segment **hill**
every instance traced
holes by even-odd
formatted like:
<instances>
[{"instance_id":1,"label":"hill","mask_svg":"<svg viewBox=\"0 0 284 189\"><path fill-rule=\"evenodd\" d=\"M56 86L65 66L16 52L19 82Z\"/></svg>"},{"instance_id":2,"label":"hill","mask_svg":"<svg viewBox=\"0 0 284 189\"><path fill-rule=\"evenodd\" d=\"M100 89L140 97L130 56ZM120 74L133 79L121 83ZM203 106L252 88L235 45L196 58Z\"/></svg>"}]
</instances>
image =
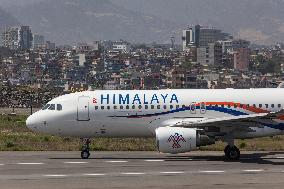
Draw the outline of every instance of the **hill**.
<instances>
[{"instance_id":1,"label":"hill","mask_svg":"<svg viewBox=\"0 0 284 189\"><path fill-rule=\"evenodd\" d=\"M34 31L44 34L49 39L62 44L65 43L72 43L80 41L86 41L103 40L107 39L114 40L125 39L131 41L151 42L154 41L164 41L170 38L171 32L176 26L175 24L154 16L149 16L126 9L107 0L59 0L49 0L42 2L38 2L17 8L13 7L13 13L22 23L31 25Z\"/></svg>"}]
</instances>

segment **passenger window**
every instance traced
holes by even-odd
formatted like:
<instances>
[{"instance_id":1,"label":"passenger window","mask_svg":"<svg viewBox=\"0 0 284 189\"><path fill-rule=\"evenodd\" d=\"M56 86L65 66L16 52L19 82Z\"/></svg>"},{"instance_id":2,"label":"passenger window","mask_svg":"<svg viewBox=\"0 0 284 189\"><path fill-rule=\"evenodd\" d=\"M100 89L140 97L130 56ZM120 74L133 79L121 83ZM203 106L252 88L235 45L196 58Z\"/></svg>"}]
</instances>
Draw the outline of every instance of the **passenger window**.
<instances>
[{"instance_id":1,"label":"passenger window","mask_svg":"<svg viewBox=\"0 0 284 189\"><path fill-rule=\"evenodd\" d=\"M278 104L278 108L281 108L281 104Z\"/></svg>"},{"instance_id":2,"label":"passenger window","mask_svg":"<svg viewBox=\"0 0 284 189\"><path fill-rule=\"evenodd\" d=\"M269 108L269 105L267 104L265 104L266 108Z\"/></svg>"},{"instance_id":3,"label":"passenger window","mask_svg":"<svg viewBox=\"0 0 284 189\"><path fill-rule=\"evenodd\" d=\"M173 105L170 105L170 109L173 109Z\"/></svg>"},{"instance_id":4,"label":"passenger window","mask_svg":"<svg viewBox=\"0 0 284 189\"><path fill-rule=\"evenodd\" d=\"M183 107L181 108L186 109L186 106L184 105L181 106Z\"/></svg>"},{"instance_id":5,"label":"passenger window","mask_svg":"<svg viewBox=\"0 0 284 189\"><path fill-rule=\"evenodd\" d=\"M48 109L51 110L55 110L55 104L51 104Z\"/></svg>"},{"instance_id":6,"label":"passenger window","mask_svg":"<svg viewBox=\"0 0 284 189\"><path fill-rule=\"evenodd\" d=\"M273 104L271 104L271 108L274 108L276 106Z\"/></svg>"},{"instance_id":7,"label":"passenger window","mask_svg":"<svg viewBox=\"0 0 284 189\"><path fill-rule=\"evenodd\" d=\"M145 105L145 109L148 109L150 107L147 105Z\"/></svg>"},{"instance_id":8,"label":"passenger window","mask_svg":"<svg viewBox=\"0 0 284 189\"><path fill-rule=\"evenodd\" d=\"M101 110L104 110L104 106L101 106Z\"/></svg>"},{"instance_id":9,"label":"passenger window","mask_svg":"<svg viewBox=\"0 0 284 189\"><path fill-rule=\"evenodd\" d=\"M245 106L248 108L251 106L248 104Z\"/></svg>"},{"instance_id":10,"label":"passenger window","mask_svg":"<svg viewBox=\"0 0 284 189\"><path fill-rule=\"evenodd\" d=\"M238 105L236 104L234 104L234 108L238 108Z\"/></svg>"},{"instance_id":11,"label":"passenger window","mask_svg":"<svg viewBox=\"0 0 284 189\"><path fill-rule=\"evenodd\" d=\"M262 104L259 104L259 108L262 108Z\"/></svg>"},{"instance_id":12,"label":"passenger window","mask_svg":"<svg viewBox=\"0 0 284 189\"><path fill-rule=\"evenodd\" d=\"M223 103L221 106L223 109L225 107Z\"/></svg>"},{"instance_id":13,"label":"passenger window","mask_svg":"<svg viewBox=\"0 0 284 189\"><path fill-rule=\"evenodd\" d=\"M63 109L61 104L57 104L57 110L60 111Z\"/></svg>"},{"instance_id":14,"label":"passenger window","mask_svg":"<svg viewBox=\"0 0 284 189\"><path fill-rule=\"evenodd\" d=\"M242 104L240 104L240 108L243 108L244 105Z\"/></svg>"},{"instance_id":15,"label":"passenger window","mask_svg":"<svg viewBox=\"0 0 284 189\"><path fill-rule=\"evenodd\" d=\"M120 109L123 110L124 109L123 106L120 106Z\"/></svg>"},{"instance_id":16,"label":"passenger window","mask_svg":"<svg viewBox=\"0 0 284 189\"><path fill-rule=\"evenodd\" d=\"M142 105L139 105L138 108L141 109L142 109Z\"/></svg>"},{"instance_id":17,"label":"passenger window","mask_svg":"<svg viewBox=\"0 0 284 189\"><path fill-rule=\"evenodd\" d=\"M216 103L215 107L218 108L218 105Z\"/></svg>"},{"instance_id":18,"label":"passenger window","mask_svg":"<svg viewBox=\"0 0 284 189\"><path fill-rule=\"evenodd\" d=\"M151 105L151 109L155 109L155 106L153 105Z\"/></svg>"},{"instance_id":19,"label":"passenger window","mask_svg":"<svg viewBox=\"0 0 284 189\"><path fill-rule=\"evenodd\" d=\"M126 108L128 111L130 109L129 105L127 105Z\"/></svg>"},{"instance_id":20,"label":"passenger window","mask_svg":"<svg viewBox=\"0 0 284 189\"><path fill-rule=\"evenodd\" d=\"M135 109L135 105L134 106L133 104L132 109Z\"/></svg>"},{"instance_id":21,"label":"passenger window","mask_svg":"<svg viewBox=\"0 0 284 189\"><path fill-rule=\"evenodd\" d=\"M178 105L176 105L176 109L179 109L181 107Z\"/></svg>"},{"instance_id":22,"label":"passenger window","mask_svg":"<svg viewBox=\"0 0 284 189\"><path fill-rule=\"evenodd\" d=\"M229 104L226 106L229 108L231 108L231 105Z\"/></svg>"},{"instance_id":23,"label":"passenger window","mask_svg":"<svg viewBox=\"0 0 284 189\"><path fill-rule=\"evenodd\" d=\"M115 111L117 108L117 106L114 106Z\"/></svg>"},{"instance_id":24,"label":"passenger window","mask_svg":"<svg viewBox=\"0 0 284 189\"><path fill-rule=\"evenodd\" d=\"M253 107L256 108L256 104L253 104Z\"/></svg>"},{"instance_id":25,"label":"passenger window","mask_svg":"<svg viewBox=\"0 0 284 189\"><path fill-rule=\"evenodd\" d=\"M95 110L98 110L98 106L95 106Z\"/></svg>"},{"instance_id":26,"label":"passenger window","mask_svg":"<svg viewBox=\"0 0 284 189\"><path fill-rule=\"evenodd\" d=\"M159 105L157 105L157 109L161 109L161 106Z\"/></svg>"},{"instance_id":27,"label":"passenger window","mask_svg":"<svg viewBox=\"0 0 284 189\"><path fill-rule=\"evenodd\" d=\"M43 110L45 110L49 108L50 104L46 104L42 109Z\"/></svg>"},{"instance_id":28,"label":"passenger window","mask_svg":"<svg viewBox=\"0 0 284 189\"><path fill-rule=\"evenodd\" d=\"M110 106L107 106L107 109L110 110Z\"/></svg>"},{"instance_id":29,"label":"passenger window","mask_svg":"<svg viewBox=\"0 0 284 189\"><path fill-rule=\"evenodd\" d=\"M165 109L167 109L167 106L165 105L162 107Z\"/></svg>"}]
</instances>

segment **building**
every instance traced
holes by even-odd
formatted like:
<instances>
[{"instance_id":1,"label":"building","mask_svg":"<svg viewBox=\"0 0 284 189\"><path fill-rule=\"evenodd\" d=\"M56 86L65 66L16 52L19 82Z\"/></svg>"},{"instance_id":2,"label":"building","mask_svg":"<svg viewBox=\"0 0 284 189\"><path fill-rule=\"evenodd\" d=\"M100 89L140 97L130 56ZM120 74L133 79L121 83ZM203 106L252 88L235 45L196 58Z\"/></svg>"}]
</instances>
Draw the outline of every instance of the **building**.
<instances>
[{"instance_id":1,"label":"building","mask_svg":"<svg viewBox=\"0 0 284 189\"><path fill-rule=\"evenodd\" d=\"M33 35L31 30L29 26L21 26L20 33L20 49L23 50L27 50L32 48L33 40Z\"/></svg>"},{"instance_id":2,"label":"building","mask_svg":"<svg viewBox=\"0 0 284 189\"><path fill-rule=\"evenodd\" d=\"M220 40L225 40L232 37L228 36L230 35L221 31L223 30L216 29L212 27L201 27L200 30L198 44L199 42L199 47L207 47L210 43L214 43Z\"/></svg>"},{"instance_id":3,"label":"building","mask_svg":"<svg viewBox=\"0 0 284 189\"><path fill-rule=\"evenodd\" d=\"M202 65L211 65L216 66L221 65L222 61L222 46L220 43L216 42L217 43L209 43L207 47L203 47L197 48L197 63L198 63Z\"/></svg>"},{"instance_id":4,"label":"building","mask_svg":"<svg viewBox=\"0 0 284 189\"><path fill-rule=\"evenodd\" d=\"M18 27L7 27L9 28L5 28L2 34L2 36L3 46L4 46L12 50L16 50L19 49L20 45L20 28Z\"/></svg>"},{"instance_id":5,"label":"building","mask_svg":"<svg viewBox=\"0 0 284 189\"><path fill-rule=\"evenodd\" d=\"M249 51L251 51L247 48L239 48L235 50L233 56L234 54L234 69L243 71L247 71L249 67Z\"/></svg>"},{"instance_id":6,"label":"building","mask_svg":"<svg viewBox=\"0 0 284 189\"><path fill-rule=\"evenodd\" d=\"M182 40L183 46L183 51L186 51L190 49L190 48L194 48L195 46L195 48L199 47L199 40L200 30L200 26L198 25L194 26L187 28L189 29L183 30Z\"/></svg>"},{"instance_id":7,"label":"building","mask_svg":"<svg viewBox=\"0 0 284 189\"><path fill-rule=\"evenodd\" d=\"M229 40L219 41L217 42L221 43L222 47L222 52L225 53L232 53L235 49L244 48L248 48L250 46L250 42L249 41L238 39L240 40Z\"/></svg>"},{"instance_id":8,"label":"building","mask_svg":"<svg viewBox=\"0 0 284 189\"><path fill-rule=\"evenodd\" d=\"M32 47L33 37L31 30L29 26L23 26L19 27L11 27L5 28L2 34L3 46L4 46L11 49L12 50L27 50L31 48Z\"/></svg>"},{"instance_id":9,"label":"building","mask_svg":"<svg viewBox=\"0 0 284 189\"><path fill-rule=\"evenodd\" d=\"M124 53L129 53L130 51L130 44L128 42L122 41L117 41L113 43L112 46L112 50L115 51L121 52Z\"/></svg>"},{"instance_id":10,"label":"building","mask_svg":"<svg viewBox=\"0 0 284 189\"><path fill-rule=\"evenodd\" d=\"M43 35L35 34L34 33L33 40L33 49L38 49L45 48L45 40Z\"/></svg>"}]
</instances>

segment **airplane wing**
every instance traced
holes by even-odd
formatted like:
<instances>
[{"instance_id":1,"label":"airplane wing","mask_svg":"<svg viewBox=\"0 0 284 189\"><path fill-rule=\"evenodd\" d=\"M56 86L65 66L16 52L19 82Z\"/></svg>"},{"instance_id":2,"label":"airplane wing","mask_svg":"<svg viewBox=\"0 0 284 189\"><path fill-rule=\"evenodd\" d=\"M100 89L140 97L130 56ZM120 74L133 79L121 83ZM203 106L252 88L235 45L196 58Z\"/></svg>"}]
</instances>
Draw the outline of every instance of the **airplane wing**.
<instances>
[{"instance_id":1,"label":"airplane wing","mask_svg":"<svg viewBox=\"0 0 284 189\"><path fill-rule=\"evenodd\" d=\"M284 114L284 110L282 110L278 112L269 113L265 113L246 115L236 116L232 116L220 118L212 118L195 120L185 119L175 123L175 124L169 126L174 127L194 128L211 127L209 126L221 127L235 125L239 125L246 126L244 125L251 126L261 126L264 124L270 124L274 122L273 119L278 119L281 115L283 118Z\"/></svg>"}]
</instances>

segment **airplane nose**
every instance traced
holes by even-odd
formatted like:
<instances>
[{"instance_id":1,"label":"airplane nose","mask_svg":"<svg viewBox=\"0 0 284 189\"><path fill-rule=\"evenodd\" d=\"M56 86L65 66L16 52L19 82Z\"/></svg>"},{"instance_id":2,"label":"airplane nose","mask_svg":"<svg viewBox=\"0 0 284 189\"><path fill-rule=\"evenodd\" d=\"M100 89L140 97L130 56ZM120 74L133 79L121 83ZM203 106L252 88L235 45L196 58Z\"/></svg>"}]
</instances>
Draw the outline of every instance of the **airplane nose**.
<instances>
[{"instance_id":1,"label":"airplane nose","mask_svg":"<svg viewBox=\"0 0 284 189\"><path fill-rule=\"evenodd\" d=\"M35 116L34 115L30 115L27 119L26 121L26 125L29 129L33 130L37 129L38 124Z\"/></svg>"}]
</instances>

